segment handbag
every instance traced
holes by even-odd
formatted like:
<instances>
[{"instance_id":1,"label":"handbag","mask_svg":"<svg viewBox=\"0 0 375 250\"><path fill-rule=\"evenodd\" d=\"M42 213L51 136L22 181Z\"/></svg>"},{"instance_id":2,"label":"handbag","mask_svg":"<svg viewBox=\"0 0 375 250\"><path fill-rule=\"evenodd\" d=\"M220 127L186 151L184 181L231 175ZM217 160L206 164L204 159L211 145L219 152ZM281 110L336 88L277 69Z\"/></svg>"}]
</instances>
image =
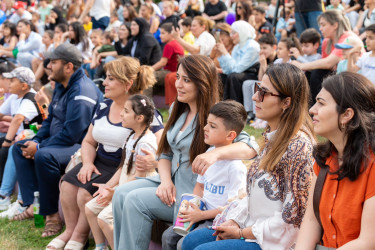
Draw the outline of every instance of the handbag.
<instances>
[{"instance_id":1,"label":"handbag","mask_svg":"<svg viewBox=\"0 0 375 250\"><path fill-rule=\"evenodd\" d=\"M80 148L74 153L75 154L71 156L71 159L67 165L65 169L65 173L69 172L72 169L79 164L82 163L81 150L81 148Z\"/></svg>"},{"instance_id":2,"label":"handbag","mask_svg":"<svg viewBox=\"0 0 375 250\"><path fill-rule=\"evenodd\" d=\"M313 208L315 216L322 229L322 236L323 234L323 229L320 217L319 208L320 201L323 187L328 171L329 168L327 167L323 168L322 167L317 178L314 190L313 199ZM315 250L332 250L336 248L330 248L317 244Z\"/></svg>"}]
</instances>

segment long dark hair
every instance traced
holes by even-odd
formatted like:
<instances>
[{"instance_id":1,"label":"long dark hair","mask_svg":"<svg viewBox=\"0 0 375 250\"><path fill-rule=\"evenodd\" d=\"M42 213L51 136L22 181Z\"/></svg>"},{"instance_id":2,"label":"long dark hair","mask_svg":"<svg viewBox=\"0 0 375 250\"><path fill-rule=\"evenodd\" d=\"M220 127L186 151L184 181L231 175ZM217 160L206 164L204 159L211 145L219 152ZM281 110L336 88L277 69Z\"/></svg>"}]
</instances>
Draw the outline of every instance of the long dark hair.
<instances>
[{"instance_id":1,"label":"long dark hair","mask_svg":"<svg viewBox=\"0 0 375 250\"><path fill-rule=\"evenodd\" d=\"M195 84L198 93L196 99L196 103L199 110L196 123L195 132L191 145L189 153L190 157L190 163L192 163L196 156L206 151L209 147L204 142L204 133L203 129L206 123L210 108L219 101L219 81L217 71L215 65L212 60L205 56L201 55L191 55L184 58L180 59L178 67L182 67L191 81ZM178 119L184 112L189 110L189 105L186 103L179 102L176 97L172 111L164 130L159 145L157 153L159 155L170 150L170 146L167 140L167 131L175 124Z\"/></svg>"},{"instance_id":2,"label":"long dark hair","mask_svg":"<svg viewBox=\"0 0 375 250\"><path fill-rule=\"evenodd\" d=\"M238 1L238 2L236 5L236 21L242 20L240 15L237 14L237 7L238 3L240 3L241 3L243 11L244 11L244 21L248 22L249 20L250 15L251 17L252 12L252 8L248 2L249 1L240 0L242 1Z\"/></svg>"},{"instance_id":3,"label":"long dark hair","mask_svg":"<svg viewBox=\"0 0 375 250\"><path fill-rule=\"evenodd\" d=\"M142 133L138 138L133 145L133 147L129 159L127 167L127 172L128 176L131 173L134 155L136 146L139 141L145 134L149 128L153 120L155 107L151 100L146 96L144 95L133 95L127 100L131 102L133 111L137 115L143 115L144 119L144 125L146 126ZM125 143L125 145L122 151L122 157L121 162L119 166L122 167L126 159L126 147L128 142L130 138L135 132L133 130L129 135Z\"/></svg>"},{"instance_id":4,"label":"long dark hair","mask_svg":"<svg viewBox=\"0 0 375 250\"><path fill-rule=\"evenodd\" d=\"M17 34L16 26L15 24L8 21L5 21L3 24L3 29L5 28L9 28L10 30L10 37L16 36Z\"/></svg>"},{"instance_id":5,"label":"long dark hair","mask_svg":"<svg viewBox=\"0 0 375 250\"><path fill-rule=\"evenodd\" d=\"M330 93L336 103L336 109L339 116L345 112L349 108L354 109L354 117L346 124L344 130L340 125L340 120L337 121L339 129L345 133L346 141L343 153L343 163L334 174L338 174L338 181L347 177L352 181L357 179L361 172L365 170L370 154L375 152L375 86L365 77L359 74L347 72L344 72L337 75L330 76L323 81L322 87ZM337 150L330 141L314 146L313 155L318 165L323 168L329 167L325 163L327 158L331 156L332 152Z\"/></svg>"},{"instance_id":6,"label":"long dark hair","mask_svg":"<svg viewBox=\"0 0 375 250\"><path fill-rule=\"evenodd\" d=\"M69 25L72 28L75 35L75 38L70 41L72 44L77 45L82 42L83 44L83 51L85 51L89 49L89 39L85 30L84 29L83 25L79 22L74 22Z\"/></svg>"}]
</instances>

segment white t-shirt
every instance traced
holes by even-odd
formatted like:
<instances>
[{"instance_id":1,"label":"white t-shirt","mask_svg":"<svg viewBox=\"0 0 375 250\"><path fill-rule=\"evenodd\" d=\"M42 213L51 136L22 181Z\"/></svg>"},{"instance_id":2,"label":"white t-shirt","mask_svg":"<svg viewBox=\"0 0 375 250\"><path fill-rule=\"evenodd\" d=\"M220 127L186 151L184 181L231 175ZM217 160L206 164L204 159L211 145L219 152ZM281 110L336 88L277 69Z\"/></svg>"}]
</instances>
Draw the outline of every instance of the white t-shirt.
<instances>
[{"instance_id":1,"label":"white t-shirt","mask_svg":"<svg viewBox=\"0 0 375 250\"><path fill-rule=\"evenodd\" d=\"M206 31L204 31L195 41L194 45L196 46L200 46L200 53L201 55L210 56L212 50L216 43L215 39L211 34Z\"/></svg>"},{"instance_id":2,"label":"white t-shirt","mask_svg":"<svg viewBox=\"0 0 375 250\"><path fill-rule=\"evenodd\" d=\"M13 94L1 105L0 109L0 113L5 115L9 115L13 117L18 114L20 114L24 116L25 117L25 121L30 121L39 114L34 104L30 100L26 99L22 100L22 98L18 98L18 95ZM17 134L21 133L24 129L23 124L21 124L16 134ZM31 92L35 93L35 91L31 89Z\"/></svg>"},{"instance_id":3,"label":"white t-shirt","mask_svg":"<svg viewBox=\"0 0 375 250\"><path fill-rule=\"evenodd\" d=\"M138 142L135 148L135 151L133 157L133 161L132 172L131 170L130 174L134 174L135 172L135 166L136 156L139 155L145 155L141 150L141 149L145 149L154 153L155 155L157 148L157 141L155 136L153 133L149 132L150 133L145 134ZM126 183L128 178L127 171L128 167L128 162L130 158L131 152L133 150L133 146L137 139L134 139L134 133L129 139L129 140L126 145L126 158L122 169L121 172L119 183L120 185ZM155 170L152 170L146 174L146 176L150 176L156 174Z\"/></svg>"},{"instance_id":4,"label":"white t-shirt","mask_svg":"<svg viewBox=\"0 0 375 250\"><path fill-rule=\"evenodd\" d=\"M95 18L97 21L103 17L107 16L110 17L110 11L111 1L109 0L95 0L93 5L90 11L90 16Z\"/></svg>"},{"instance_id":5,"label":"white t-shirt","mask_svg":"<svg viewBox=\"0 0 375 250\"><path fill-rule=\"evenodd\" d=\"M241 160L223 160L215 162L211 167L210 166L203 176L198 175L197 182L204 184L204 189L203 198L206 203L207 210L215 209L226 204L229 198L233 197L238 195L238 191L246 186L246 167ZM214 148L212 147L207 150L208 152Z\"/></svg>"},{"instance_id":6,"label":"white t-shirt","mask_svg":"<svg viewBox=\"0 0 375 250\"><path fill-rule=\"evenodd\" d=\"M361 67L361 74L368 78L374 85L375 83L375 56L371 56L372 52L371 51L366 53L361 57L359 58L356 64L360 69Z\"/></svg>"}]
</instances>

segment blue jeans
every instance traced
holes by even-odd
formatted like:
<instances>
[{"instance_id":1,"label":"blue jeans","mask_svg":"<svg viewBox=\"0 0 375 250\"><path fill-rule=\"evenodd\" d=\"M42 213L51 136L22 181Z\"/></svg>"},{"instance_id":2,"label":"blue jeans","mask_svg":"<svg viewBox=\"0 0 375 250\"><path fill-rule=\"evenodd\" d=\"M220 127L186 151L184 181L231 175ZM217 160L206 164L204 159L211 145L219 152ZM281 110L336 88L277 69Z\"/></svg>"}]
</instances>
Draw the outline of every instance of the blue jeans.
<instances>
[{"instance_id":1,"label":"blue jeans","mask_svg":"<svg viewBox=\"0 0 375 250\"><path fill-rule=\"evenodd\" d=\"M205 228L203 229L193 231L186 236L182 244L182 250L217 250L236 249L259 250L261 250L260 246L254 242L246 242L245 240L235 239L216 241L216 237L211 235L216 231Z\"/></svg>"},{"instance_id":2,"label":"blue jeans","mask_svg":"<svg viewBox=\"0 0 375 250\"><path fill-rule=\"evenodd\" d=\"M34 191L39 191L40 197L40 215L50 215L58 212L59 186L61 171L63 171L70 160L72 155L80 148L81 144L73 144L75 145L62 147L54 146L42 147L36 152L33 159L28 159L23 156L20 148L18 147L13 148L12 152L16 167L16 171L19 184L23 197L23 204L26 206L32 204L34 199ZM23 140L18 143L24 143L28 140Z\"/></svg>"},{"instance_id":3,"label":"blue jeans","mask_svg":"<svg viewBox=\"0 0 375 250\"><path fill-rule=\"evenodd\" d=\"M15 163L14 162L12 152L13 146L9 147L8 156L6 163L3 176L3 180L0 189L0 195L6 196L10 196L13 192L13 190L17 180ZM22 200L20 189L19 188L18 196L18 200Z\"/></svg>"},{"instance_id":4,"label":"blue jeans","mask_svg":"<svg viewBox=\"0 0 375 250\"><path fill-rule=\"evenodd\" d=\"M93 24L92 28L93 30L98 29L100 29L104 31L107 27L108 26L110 21L110 17L106 16L104 17L103 17L98 20L95 19L95 17L92 17L92 24Z\"/></svg>"},{"instance_id":5,"label":"blue jeans","mask_svg":"<svg viewBox=\"0 0 375 250\"><path fill-rule=\"evenodd\" d=\"M309 12L296 12L295 15L296 22L295 24L298 38L305 29L310 28L314 28L320 33L321 33L319 27L317 19L320 14L322 14L322 12L320 11L313 11Z\"/></svg>"}]
</instances>

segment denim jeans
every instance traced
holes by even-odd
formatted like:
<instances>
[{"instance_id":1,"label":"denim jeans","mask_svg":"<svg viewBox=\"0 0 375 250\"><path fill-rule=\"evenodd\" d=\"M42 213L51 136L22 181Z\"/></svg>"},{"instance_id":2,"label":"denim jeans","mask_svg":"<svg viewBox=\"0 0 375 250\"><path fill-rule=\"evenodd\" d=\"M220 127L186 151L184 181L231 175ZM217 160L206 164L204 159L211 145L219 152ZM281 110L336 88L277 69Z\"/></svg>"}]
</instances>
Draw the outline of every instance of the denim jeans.
<instances>
[{"instance_id":1,"label":"denim jeans","mask_svg":"<svg viewBox=\"0 0 375 250\"><path fill-rule=\"evenodd\" d=\"M203 229L193 231L186 236L182 244L182 250L217 250L236 249L257 250L261 250L260 246L254 242L247 242L244 240L239 239L235 239L216 241L216 237L211 235L216 231L205 228Z\"/></svg>"},{"instance_id":2,"label":"denim jeans","mask_svg":"<svg viewBox=\"0 0 375 250\"><path fill-rule=\"evenodd\" d=\"M320 14L322 14L322 12L320 11L312 11L308 12L296 12L295 15L296 22L295 24L298 38L299 36L300 38L301 33L305 30L309 28L314 28L320 33L321 33L319 27L317 19Z\"/></svg>"},{"instance_id":3,"label":"denim jeans","mask_svg":"<svg viewBox=\"0 0 375 250\"><path fill-rule=\"evenodd\" d=\"M98 20L97 21L95 17L92 17L92 24L93 24L92 28L93 30L98 29L100 29L104 31L107 27L108 26L110 21L110 17L106 16L104 17L103 17Z\"/></svg>"},{"instance_id":4,"label":"denim jeans","mask_svg":"<svg viewBox=\"0 0 375 250\"><path fill-rule=\"evenodd\" d=\"M13 159L12 150L14 146L11 146L8 152L8 156L5 167L4 171L3 180L0 189L0 195L6 196L10 196L13 192L13 190L17 180L15 164ZM19 189L18 196L18 200L22 200L20 189L18 188Z\"/></svg>"}]
</instances>

